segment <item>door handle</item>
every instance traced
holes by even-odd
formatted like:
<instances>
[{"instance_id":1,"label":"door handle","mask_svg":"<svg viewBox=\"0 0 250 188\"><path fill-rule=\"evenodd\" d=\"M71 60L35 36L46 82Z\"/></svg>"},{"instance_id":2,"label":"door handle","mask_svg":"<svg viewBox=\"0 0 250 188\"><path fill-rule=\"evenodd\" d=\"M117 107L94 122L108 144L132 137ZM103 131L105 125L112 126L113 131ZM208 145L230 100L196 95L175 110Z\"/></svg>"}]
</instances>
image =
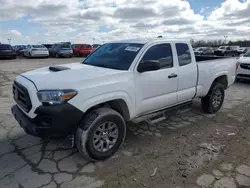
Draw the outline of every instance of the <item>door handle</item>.
<instances>
[{"instance_id":1,"label":"door handle","mask_svg":"<svg viewBox=\"0 0 250 188\"><path fill-rule=\"evenodd\" d=\"M170 78L168 79L174 78L178 76L179 75L173 73L167 77Z\"/></svg>"}]
</instances>

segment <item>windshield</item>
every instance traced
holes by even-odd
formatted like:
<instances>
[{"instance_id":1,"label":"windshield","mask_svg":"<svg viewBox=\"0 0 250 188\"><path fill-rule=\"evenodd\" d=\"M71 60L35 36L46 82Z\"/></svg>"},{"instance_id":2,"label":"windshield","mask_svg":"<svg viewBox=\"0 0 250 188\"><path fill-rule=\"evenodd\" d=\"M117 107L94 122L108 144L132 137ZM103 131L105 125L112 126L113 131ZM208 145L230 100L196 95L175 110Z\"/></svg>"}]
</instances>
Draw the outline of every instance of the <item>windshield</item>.
<instances>
[{"instance_id":1,"label":"windshield","mask_svg":"<svg viewBox=\"0 0 250 188\"><path fill-rule=\"evenodd\" d=\"M198 48L197 51L204 51L206 49L202 48Z\"/></svg>"},{"instance_id":2,"label":"windshield","mask_svg":"<svg viewBox=\"0 0 250 188\"><path fill-rule=\"evenodd\" d=\"M219 49L226 49L228 47L224 46L220 46L222 47L219 47Z\"/></svg>"},{"instance_id":3,"label":"windshield","mask_svg":"<svg viewBox=\"0 0 250 188\"><path fill-rule=\"evenodd\" d=\"M83 64L102 67L107 68L122 70L128 70L134 59L144 44L130 43L109 43L104 45L99 48L86 59L83 62Z\"/></svg>"},{"instance_id":4,"label":"windshield","mask_svg":"<svg viewBox=\"0 0 250 188\"><path fill-rule=\"evenodd\" d=\"M244 54L244 57L250 57L250 51L248 51L248 52Z\"/></svg>"},{"instance_id":5,"label":"windshield","mask_svg":"<svg viewBox=\"0 0 250 188\"><path fill-rule=\"evenodd\" d=\"M40 45L32 45L33 48L44 48L44 46Z\"/></svg>"}]
</instances>

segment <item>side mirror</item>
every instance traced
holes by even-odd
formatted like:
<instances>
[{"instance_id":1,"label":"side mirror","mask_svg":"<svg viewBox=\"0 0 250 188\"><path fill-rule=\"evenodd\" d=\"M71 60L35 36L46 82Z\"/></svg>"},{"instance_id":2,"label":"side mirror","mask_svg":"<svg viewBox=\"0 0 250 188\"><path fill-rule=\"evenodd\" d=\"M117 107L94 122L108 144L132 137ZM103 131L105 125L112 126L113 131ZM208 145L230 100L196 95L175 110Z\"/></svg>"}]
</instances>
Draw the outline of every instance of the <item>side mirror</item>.
<instances>
[{"instance_id":1,"label":"side mirror","mask_svg":"<svg viewBox=\"0 0 250 188\"><path fill-rule=\"evenodd\" d=\"M137 70L139 70L137 71L141 73L145 72L158 70L160 69L160 65L159 61L153 60L147 60L149 61L145 61L139 64Z\"/></svg>"}]
</instances>

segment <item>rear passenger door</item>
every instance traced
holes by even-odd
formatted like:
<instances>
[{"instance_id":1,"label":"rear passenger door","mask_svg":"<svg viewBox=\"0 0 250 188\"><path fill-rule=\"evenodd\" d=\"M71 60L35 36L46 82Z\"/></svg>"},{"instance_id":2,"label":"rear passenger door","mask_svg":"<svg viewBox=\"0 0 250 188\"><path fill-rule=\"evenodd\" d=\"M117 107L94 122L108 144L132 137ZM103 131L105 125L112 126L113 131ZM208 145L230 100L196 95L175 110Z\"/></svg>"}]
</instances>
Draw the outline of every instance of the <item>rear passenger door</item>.
<instances>
[{"instance_id":1,"label":"rear passenger door","mask_svg":"<svg viewBox=\"0 0 250 188\"><path fill-rule=\"evenodd\" d=\"M175 44L178 63L178 76L177 95L177 102L180 103L188 101L192 99L195 95L196 91L197 77L198 77L197 72L197 67L195 59L195 57L191 55L190 51L191 47L192 46L186 43L177 43Z\"/></svg>"}]
</instances>

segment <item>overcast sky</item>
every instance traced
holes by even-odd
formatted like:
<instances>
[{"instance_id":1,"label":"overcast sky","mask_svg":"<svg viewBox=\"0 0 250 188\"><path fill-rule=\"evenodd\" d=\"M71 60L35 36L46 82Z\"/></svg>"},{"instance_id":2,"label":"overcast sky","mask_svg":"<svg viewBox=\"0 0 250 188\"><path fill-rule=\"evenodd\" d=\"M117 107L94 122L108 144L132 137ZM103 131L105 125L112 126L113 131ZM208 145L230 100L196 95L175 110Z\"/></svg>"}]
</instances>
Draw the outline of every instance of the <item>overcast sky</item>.
<instances>
[{"instance_id":1,"label":"overcast sky","mask_svg":"<svg viewBox=\"0 0 250 188\"><path fill-rule=\"evenodd\" d=\"M161 35L167 38L208 39L223 39L225 35L230 39L250 39L250 0L0 0L0 42L7 43L7 39L11 38L11 44L23 44L50 43L62 41L70 41L73 43L93 43L93 38L95 38L95 43L100 43L119 39L136 38L154 38Z\"/></svg>"}]
</instances>

